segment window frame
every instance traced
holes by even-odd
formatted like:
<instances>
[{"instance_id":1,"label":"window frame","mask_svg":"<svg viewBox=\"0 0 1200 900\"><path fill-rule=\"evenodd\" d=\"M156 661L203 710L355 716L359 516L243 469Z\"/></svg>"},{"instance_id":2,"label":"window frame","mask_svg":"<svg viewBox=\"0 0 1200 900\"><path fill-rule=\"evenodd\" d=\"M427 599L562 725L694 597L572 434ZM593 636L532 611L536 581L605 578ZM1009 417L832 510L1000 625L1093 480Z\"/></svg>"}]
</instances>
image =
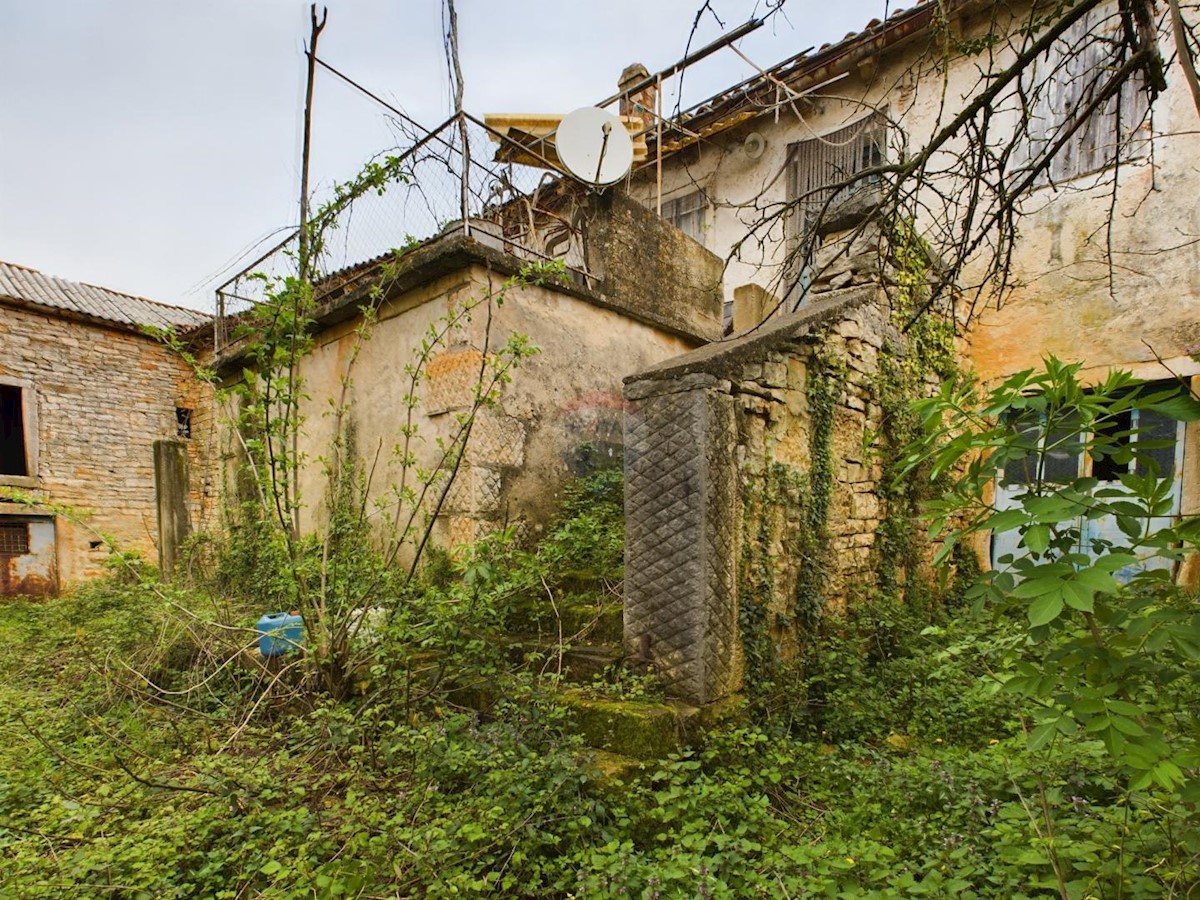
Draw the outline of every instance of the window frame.
<instances>
[{"instance_id":1,"label":"window frame","mask_svg":"<svg viewBox=\"0 0 1200 900\"><path fill-rule=\"evenodd\" d=\"M885 164L889 158L889 143L899 132L890 119L886 107L880 107L853 121L817 135L789 143L785 162L787 215L784 222L785 242L788 259L800 267L789 280L795 284L789 291L786 306L794 310L800 307L808 293L812 272L807 260L800 265L798 255L807 242L806 260L821 246L819 211L834 211L858 197L879 191L881 178L859 179L829 197L829 187L876 166ZM847 172L838 171L837 148L852 144L855 151ZM811 170L835 168L831 178L817 185ZM831 145L836 148L831 152L820 149ZM804 157L811 154L815 157L804 164Z\"/></svg>"},{"instance_id":2,"label":"window frame","mask_svg":"<svg viewBox=\"0 0 1200 900\"><path fill-rule=\"evenodd\" d=\"M1097 479L1096 466L1098 461L1111 459L1111 454L1099 458L1086 450L1094 433L1066 430L1065 435L1078 434L1078 440L1065 444L1066 455L1061 459L1073 460L1075 472L1064 481L1045 471L1047 459L1047 442L1055 439L1047 429L1045 418L1025 410L1006 425L1024 435L1030 435L1027 454L1004 461L993 481L992 506L999 511L1007 509L1019 498L1038 485L1055 485L1061 487L1081 478ZM1183 509L1183 473L1187 465L1188 429L1183 421L1175 421L1175 431L1170 448L1172 462L1170 470L1157 472L1157 478L1171 482L1171 509L1160 518L1177 520ZM1142 423L1143 410L1130 410L1130 421L1119 431L1126 434L1116 439L1115 450L1123 443L1132 447L1144 440L1151 444L1160 441L1152 433L1153 426ZM1001 563L1001 559L1011 554L1016 559L1015 532L991 535L988 559L993 569L1006 570L1013 561ZM1103 536L1113 519L1108 516L1082 518L1079 522L1080 551L1089 554L1094 537ZM1135 457L1124 463L1115 463L1117 479L1098 480L1096 488L1110 489L1120 484L1120 477L1127 474L1146 474L1141 466L1144 459ZM1009 468L1031 458L1036 458L1043 471L1031 473L1027 465L1024 474L1034 476L1020 479L1010 478ZM1118 577L1124 580L1141 567L1160 567L1161 563L1143 561L1120 571ZM1143 382L1141 388L1152 391L1173 386L1172 381ZM1150 455L1160 448L1142 451ZM1164 416L1162 421L1174 421Z\"/></svg>"},{"instance_id":3,"label":"window frame","mask_svg":"<svg viewBox=\"0 0 1200 900\"><path fill-rule=\"evenodd\" d=\"M663 199L661 218L703 246L707 226L708 198L702 187L695 190L679 193L672 197ZM694 234L680 225L680 219L691 216L698 216L697 234ZM697 203L694 208L680 209L689 201Z\"/></svg>"},{"instance_id":4,"label":"window frame","mask_svg":"<svg viewBox=\"0 0 1200 900\"><path fill-rule=\"evenodd\" d=\"M16 475L0 474L0 486L34 488L39 486L39 453L36 385L31 380L0 375L0 385L19 388L21 392L21 403L26 475Z\"/></svg>"},{"instance_id":5,"label":"window frame","mask_svg":"<svg viewBox=\"0 0 1200 900\"><path fill-rule=\"evenodd\" d=\"M5 516L0 516L0 558L10 558L31 555L32 551L31 547L30 526L29 520L25 517ZM14 550L8 547L7 539L4 534L5 529L13 529L18 528L22 529L23 534L21 542L23 548Z\"/></svg>"},{"instance_id":6,"label":"window frame","mask_svg":"<svg viewBox=\"0 0 1200 900\"><path fill-rule=\"evenodd\" d=\"M1054 450L1047 450L1047 442L1052 440L1052 434L1046 430L1044 420L1037 423L1016 420L1009 425L1024 434L1037 434L1030 444L1028 455L1007 460L998 473L999 485L1005 488L1040 484L1065 484L1080 478L1095 478L1102 484L1117 484L1122 474L1149 474L1142 469L1145 457L1153 453L1155 448L1141 451L1144 457L1114 464L1121 469L1115 478L1102 478L1096 471L1097 463L1112 456L1098 457L1084 450L1094 433L1068 429L1065 436L1068 442L1063 449L1066 458L1075 460L1075 473L1065 481L1046 471L1046 465L1053 457ZM1149 444L1157 439L1147 436L1153 426L1142 423L1143 416L1153 415L1152 410L1129 410L1130 420L1120 431L1128 433L1116 440L1130 449L1145 440ZM1180 475L1186 433L1184 423L1175 422L1175 436L1171 439L1172 469L1158 473L1157 478L1174 479ZM1018 479L1010 477L1009 467L1031 458L1036 459L1043 469L1029 477ZM1162 421L1174 421L1166 417ZM1171 383L1163 382L1164 387Z\"/></svg>"},{"instance_id":7,"label":"window frame","mask_svg":"<svg viewBox=\"0 0 1200 900\"><path fill-rule=\"evenodd\" d=\"M1116 4L1106 4L1091 10L1061 35L1023 78L1022 93L1036 92L1034 103L1018 124L1024 139L1012 160L1016 169L1031 163L1051 144L1079 106L1092 101L1074 82L1078 79L1091 87L1090 72L1113 65L1115 56L1102 54L1107 35L1120 27ZM1150 163L1152 156L1151 112L1139 72L1081 126L1033 181L1033 189L1062 185L1107 171L1117 166ZM1118 134L1119 140L1104 144L1094 142L1089 151L1087 139ZM1069 71L1086 59L1087 67L1080 72ZM1112 128L1101 131L1104 121L1111 119Z\"/></svg>"}]
</instances>

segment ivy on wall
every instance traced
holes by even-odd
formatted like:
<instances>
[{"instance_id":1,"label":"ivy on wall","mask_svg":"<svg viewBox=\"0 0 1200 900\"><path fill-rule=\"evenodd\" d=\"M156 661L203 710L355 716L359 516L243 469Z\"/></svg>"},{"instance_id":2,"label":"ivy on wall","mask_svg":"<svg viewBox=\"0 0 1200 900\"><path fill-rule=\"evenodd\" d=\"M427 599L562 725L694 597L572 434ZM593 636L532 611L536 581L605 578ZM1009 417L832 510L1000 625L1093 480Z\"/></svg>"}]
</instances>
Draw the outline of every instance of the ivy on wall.
<instances>
[{"instance_id":1,"label":"ivy on wall","mask_svg":"<svg viewBox=\"0 0 1200 900\"><path fill-rule=\"evenodd\" d=\"M887 343L880 357L878 397L882 412L879 454L882 472L878 490L885 512L877 534L875 558L878 590L887 597L928 603L932 587L923 578L923 545L917 520L921 502L933 489L927 477L902 476L901 451L920 434L921 424L911 405L929 394L938 383L958 378L953 316L928 307L932 255L928 245L907 221L894 222L891 244L895 289L891 295L891 323L905 336L902 347Z\"/></svg>"},{"instance_id":2,"label":"ivy on wall","mask_svg":"<svg viewBox=\"0 0 1200 900\"><path fill-rule=\"evenodd\" d=\"M808 413L808 466L799 468L775 461L768 449L755 477L742 480L742 542L739 561L739 623L745 662L745 682L751 697L762 699L774 689L781 672L781 648L789 645L802 654L815 638L831 597L829 581L838 568L833 555L830 521L837 476L834 435L836 410L844 401L850 365L844 355L816 336L810 339L805 393ZM928 395L938 383L958 378L953 316L926 309L933 260L926 244L906 222L896 224L890 272L895 287L891 296L890 320L898 336L883 344L872 400L882 411L878 433L864 433L865 460L878 464L881 475L875 490L881 502L881 519L876 536L872 575L858 589L912 605L928 604L935 594L926 574L925 545L918 517L921 502L936 486L926 477L901 476L901 451L916 437L921 426L911 403ZM973 560L964 557L959 563L965 571ZM793 571L795 585L785 583Z\"/></svg>"},{"instance_id":3,"label":"ivy on wall","mask_svg":"<svg viewBox=\"0 0 1200 900\"><path fill-rule=\"evenodd\" d=\"M806 393L811 420L809 435L809 465L806 471L769 458L763 461L759 478L742 480L742 537L739 564L739 626L745 662L745 682L750 695L760 700L770 694L780 673L780 641L787 636L801 642L814 633L825 605L830 563L828 518L832 499L835 467L832 451L834 410L842 395L845 378L845 364L835 359L815 356L809 360ZM780 559L793 561L796 573L795 588L790 604L781 594L787 588L779 583Z\"/></svg>"}]
</instances>

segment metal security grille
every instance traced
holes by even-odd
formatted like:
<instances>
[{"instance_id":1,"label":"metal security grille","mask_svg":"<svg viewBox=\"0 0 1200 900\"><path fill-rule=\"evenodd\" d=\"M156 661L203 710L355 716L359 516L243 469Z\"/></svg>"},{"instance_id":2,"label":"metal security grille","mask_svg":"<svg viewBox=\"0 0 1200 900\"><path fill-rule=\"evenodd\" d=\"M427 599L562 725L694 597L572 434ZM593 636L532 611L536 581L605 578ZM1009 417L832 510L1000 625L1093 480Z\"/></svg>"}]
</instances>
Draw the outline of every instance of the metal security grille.
<instances>
[{"instance_id":1,"label":"metal security grille","mask_svg":"<svg viewBox=\"0 0 1200 900\"><path fill-rule=\"evenodd\" d=\"M787 258L785 275L787 308L794 309L802 302L812 274L809 260L818 243L816 232L820 219L859 192L877 189L880 182L878 175L855 177L859 173L879 166L886 160L887 122L881 113L873 113L865 118L825 135L791 144L786 165L788 213L785 223Z\"/></svg>"},{"instance_id":2,"label":"metal security grille","mask_svg":"<svg viewBox=\"0 0 1200 900\"><path fill-rule=\"evenodd\" d=\"M792 238L804 238L824 212L832 209L856 192L877 183L877 178L855 180L848 184L857 173L880 165L885 161L886 123L882 115L877 113L829 134L792 144L790 148L788 174L788 197L794 211L788 223Z\"/></svg>"},{"instance_id":3,"label":"metal security grille","mask_svg":"<svg viewBox=\"0 0 1200 900\"><path fill-rule=\"evenodd\" d=\"M9 555L21 555L30 553L29 540L29 532L27 523L0 523L0 554Z\"/></svg>"}]
</instances>

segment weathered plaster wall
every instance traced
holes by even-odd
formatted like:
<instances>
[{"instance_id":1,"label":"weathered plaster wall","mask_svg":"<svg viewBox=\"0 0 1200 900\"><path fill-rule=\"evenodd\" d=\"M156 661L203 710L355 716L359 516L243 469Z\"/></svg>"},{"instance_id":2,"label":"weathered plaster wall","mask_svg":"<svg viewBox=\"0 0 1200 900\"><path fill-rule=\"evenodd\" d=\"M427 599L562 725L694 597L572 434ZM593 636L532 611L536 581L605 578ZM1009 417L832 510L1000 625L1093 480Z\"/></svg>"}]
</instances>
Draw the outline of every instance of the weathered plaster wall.
<instances>
[{"instance_id":1,"label":"weathered plaster wall","mask_svg":"<svg viewBox=\"0 0 1200 900\"><path fill-rule=\"evenodd\" d=\"M460 414L469 409L485 343L495 351L513 334L523 334L539 352L515 371L497 410L484 410L475 425L462 470L439 523L438 538L445 543L459 544L503 523L524 523L536 531L557 507L558 489L569 477L600 464L620 462L624 408L620 385L623 375L687 351L700 343L645 323L571 293L551 287L521 286L508 291L502 304L493 304L490 337L487 333L486 304L475 312L471 324L432 356L416 394L419 401L413 415L420 437L413 449L425 467L437 456L436 439L452 437ZM476 262L406 290L384 303L368 340L359 345L354 318L325 329L300 367L310 399L303 448L312 461L305 470L301 491L309 504L306 525L315 526L324 518L326 479L316 459L330 448L336 425L330 403L338 397L347 371L347 416L354 423L360 456L374 473L369 495L382 499L401 476L392 449L402 441L407 383L405 371L427 329L453 309L499 292L506 278ZM385 513L379 513L380 530L386 532Z\"/></svg>"},{"instance_id":2,"label":"weathered plaster wall","mask_svg":"<svg viewBox=\"0 0 1200 900\"><path fill-rule=\"evenodd\" d=\"M989 380L1037 364L1048 352L1095 367L1152 364L1156 356L1186 366L1186 351L1200 344L1200 257L1200 205L1194 201L1200 178L1200 130L1197 115L1180 69L1168 70L1169 89L1154 106L1152 153L1121 167L1121 192L1114 206L1111 188L1093 174L1030 193L1013 258L1013 283L1019 285L1001 311L983 315L966 351L980 375ZM918 55L928 53L933 36L926 32L887 56L849 69L843 77L799 103L789 103L664 160L663 195L668 200L701 186L711 199L703 244L719 256L731 256L723 284L727 299L740 284L755 283L779 296L785 243L782 220L745 242L748 226L760 217L758 210L737 208L758 198L759 209L786 201L785 163L789 144L829 132L860 119L868 109L883 109L900 124L906 154L915 154L978 87L978 57L951 53L947 63L926 57L914 76ZM979 3L974 12L951 21L952 33L970 38L985 34L994 14L1002 31L1004 8ZM926 194L918 230L930 236L946 226L935 197ZM631 195L651 205L656 190L652 165L633 175ZM746 156L742 141L754 130L766 137L766 151L755 161ZM997 123L1016 121L1012 98L995 104ZM1011 54L1000 46L993 66L1000 69ZM896 159L901 145L894 131L888 153ZM950 159L944 155L931 161L931 172ZM966 273L968 283L980 274L978 267ZM1019 19L1027 13L1015 7L1010 13ZM1111 268L1107 262L1110 244L1114 251Z\"/></svg>"},{"instance_id":3,"label":"weathered plaster wall","mask_svg":"<svg viewBox=\"0 0 1200 900\"><path fill-rule=\"evenodd\" d=\"M988 383L1039 364L1047 354L1086 364L1085 376L1099 378L1111 368L1127 368L1149 381L1200 375L1200 365L1189 356L1200 347L1200 206L1195 199L1200 181L1200 132L1198 116L1178 65L1167 70L1169 88L1154 105L1149 152L1123 166L1033 190L1022 204L1019 239L1013 250L1010 290L999 306L997 296L982 292L979 316L960 348L964 363ZM787 245L782 220L744 240L760 211L787 200L786 158L790 144L826 134L862 118L868 109L881 109L900 125L889 141L889 158L916 154L978 88L978 57L934 52L919 63L935 36L926 31L890 54L820 75L840 78L799 103L787 103L664 161L664 197L670 199L701 187L710 199L704 246L729 260L724 281L725 296L734 300L736 330L747 328L749 314L770 312L773 297L783 296L782 264ZM952 35L978 39L994 26L1003 32L1003 16L1026 17L1028 9L976 3L974 10L949 22ZM1200 429L1189 425L1184 440L1182 512L1200 515ZM954 230L936 196L925 192L916 231L933 239ZM656 193L652 166L634 175L630 194L649 205ZM994 105L995 126L1016 122L1016 104L1010 96ZM766 150L758 161L748 158L742 144L751 131L766 137ZM985 282L979 258L962 279L967 286ZM1200 584L1200 562L1193 559L1185 566L1181 579ZM738 305L734 291L750 283L764 288L766 295L746 295ZM992 66L1002 68L1013 54L1000 46ZM952 161L945 152L930 161L931 172ZM1163 47L1173 47L1171 35L1163 33Z\"/></svg>"},{"instance_id":4,"label":"weathered plaster wall","mask_svg":"<svg viewBox=\"0 0 1200 900\"><path fill-rule=\"evenodd\" d=\"M5 306L0 308L0 376L29 381L35 396L38 433L36 484L27 491L44 502L64 505L83 515L86 524L77 524L60 515L55 520L57 571L60 586L100 574L108 553L93 529L112 535L122 549L136 550L155 563L157 526L153 450L154 440L176 437L176 406L194 410L188 451L190 466L191 514L197 521L214 496L207 449L214 435L210 391L196 381L187 365L161 343L141 335L54 315ZM16 503L0 503L0 514L25 515L30 510Z\"/></svg>"}]
</instances>

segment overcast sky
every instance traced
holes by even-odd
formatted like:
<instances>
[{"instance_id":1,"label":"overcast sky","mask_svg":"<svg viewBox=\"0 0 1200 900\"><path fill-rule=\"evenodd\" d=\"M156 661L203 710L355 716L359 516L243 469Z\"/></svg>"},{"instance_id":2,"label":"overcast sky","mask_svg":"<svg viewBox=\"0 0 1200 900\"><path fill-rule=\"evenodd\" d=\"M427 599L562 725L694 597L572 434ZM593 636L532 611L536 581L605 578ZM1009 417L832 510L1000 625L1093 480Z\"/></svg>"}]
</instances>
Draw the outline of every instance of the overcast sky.
<instances>
[{"instance_id":1,"label":"overcast sky","mask_svg":"<svg viewBox=\"0 0 1200 900\"><path fill-rule=\"evenodd\" d=\"M291 0L3 0L0 33L0 258L52 274L211 311L213 288L244 250L297 219L298 167L309 3ZM599 101L612 92L621 69L636 60L655 72L682 57L700 0L457 0L467 108L473 112L563 112ZM317 54L428 126L442 122L452 107L443 49L442 0L332 0ZM327 75L318 78L312 175L317 188L353 174L364 160L395 142L381 109ZM886 12L886 0L788 0L782 12L738 47L764 68L812 45L838 39ZM727 49L686 73L685 107L753 74L748 64ZM764 0L710 0L728 30L768 8ZM722 27L706 12L693 47L719 37Z\"/></svg>"}]
</instances>

